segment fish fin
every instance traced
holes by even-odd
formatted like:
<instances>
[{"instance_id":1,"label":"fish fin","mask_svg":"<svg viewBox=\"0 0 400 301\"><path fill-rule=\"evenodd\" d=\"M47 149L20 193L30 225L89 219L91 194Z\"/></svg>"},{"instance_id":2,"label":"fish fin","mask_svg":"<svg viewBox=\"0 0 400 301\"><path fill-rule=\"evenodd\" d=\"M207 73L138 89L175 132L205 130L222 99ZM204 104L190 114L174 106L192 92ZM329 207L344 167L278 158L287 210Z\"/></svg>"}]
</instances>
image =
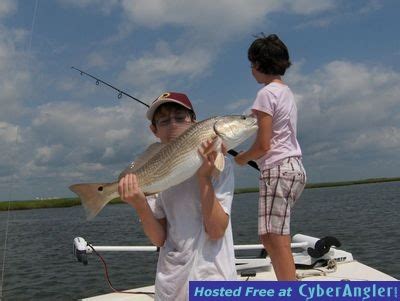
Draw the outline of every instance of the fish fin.
<instances>
[{"instance_id":1,"label":"fish fin","mask_svg":"<svg viewBox=\"0 0 400 301\"><path fill-rule=\"evenodd\" d=\"M225 166L225 160L224 156L222 152L218 152L214 163L216 170L218 170L218 172L222 172Z\"/></svg>"},{"instance_id":2,"label":"fish fin","mask_svg":"<svg viewBox=\"0 0 400 301\"><path fill-rule=\"evenodd\" d=\"M112 193L108 187L115 183L83 183L81 184L70 185L69 189L78 195L84 208L86 212L87 220L93 219L102 209L105 205L113 199L116 195Z\"/></svg>"},{"instance_id":3,"label":"fish fin","mask_svg":"<svg viewBox=\"0 0 400 301\"><path fill-rule=\"evenodd\" d=\"M130 173L134 173L140 168L157 153L165 146L165 144L158 142L154 142L156 143L151 144L144 152L137 156L133 162L122 172L121 173L118 178L119 180L127 174Z\"/></svg>"}]
</instances>

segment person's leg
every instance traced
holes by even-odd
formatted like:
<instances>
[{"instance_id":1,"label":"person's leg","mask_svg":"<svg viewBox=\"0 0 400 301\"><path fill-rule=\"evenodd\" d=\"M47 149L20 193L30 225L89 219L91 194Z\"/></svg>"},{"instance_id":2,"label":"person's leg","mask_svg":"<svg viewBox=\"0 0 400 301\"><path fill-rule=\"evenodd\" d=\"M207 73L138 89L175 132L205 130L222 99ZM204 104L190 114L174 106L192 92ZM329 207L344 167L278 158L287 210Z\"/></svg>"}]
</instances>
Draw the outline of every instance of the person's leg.
<instances>
[{"instance_id":1,"label":"person's leg","mask_svg":"<svg viewBox=\"0 0 400 301\"><path fill-rule=\"evenodd\" d=\"M303 191L305 183L305 173L302 167L301 162L298 158L287 158L279 165L271 169L262 171L260 178L260 186L258 229L258 233L263 244L270 257L278 280L296 280L296 273L294 261L290 245L291 241L290 232L290 225L291 209L296 201Z\"/></svg>"},{"instance_id":2,"label":"person's leg","mask_svg":"<svg viewBox=\"0 0 400 301\"><path fill-rule=\"evenodd\" d=\"M291 249L290 245L291 241L290 235L281 235L270 233L260 236L262 242L267 252L271 259L272 263L278 281L296 281L296 273L295 266Z\"/></svg>"}]
</instances>

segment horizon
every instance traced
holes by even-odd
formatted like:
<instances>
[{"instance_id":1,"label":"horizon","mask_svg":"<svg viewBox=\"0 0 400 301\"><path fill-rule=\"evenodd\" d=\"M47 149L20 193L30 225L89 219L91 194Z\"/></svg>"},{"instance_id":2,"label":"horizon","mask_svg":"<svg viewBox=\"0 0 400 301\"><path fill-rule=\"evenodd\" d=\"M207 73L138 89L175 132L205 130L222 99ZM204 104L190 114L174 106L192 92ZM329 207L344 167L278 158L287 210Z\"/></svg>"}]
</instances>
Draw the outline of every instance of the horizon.
<instances>
[{"instance_id":1,"label":"horizon","mask_svg":"<svg viewBox=\"0 0 400 301\"><path fill-rule=\"evenodd\" d=\"M400 166L400 87L400 46L398 37L400 2L391 0L378 1L310 0L188 1L149 2L136 0L46 0L24 1L2 0L0 6L0 135L0 199L17 200L60 195L74 197L68 186L76 182L112 182L128 164L155 139L149 129L144 106L131 101L128 97L117 98L118 93L70 68L74 66L87 72L148 103L167 90L186 93L192 101L199 121L213 115L240 114L250 107L260 87L252 77L246 51L257 33L276 33L288 47L292 63L284 79L294 93L298 109L298 136L309 183L349 181L366 178L398 177ZM236 187L258 187L258 172L246 167L235 166ZM244 150L252 141L248 142L235 150Z\"/></svg>"},{"instance_id":2,"label":"horizon","mask_svg":"<svg viewBox=\"0 0 400 301\"><path fill-rule=\"evenodd\" d=\"M363 185L396 182L400 182L400 177L391 177L389 178L385 177L380 178L369 178L354 180L345 180L334 182L325 182L311 183L307 183L305 189L329 188L357 185ZM29 201L55 200L64 199L64 200L68 199L72 199L74 200L79 199L79 196L73 196L66 197L60 196L53 196L45 197L37 196L33 199L6 200L0 200L0 203L4 203L16 201L18 202ZM235 187L235 192L237 190L250 189L258 189L258 186L253 186L251 187ZM328 185L324 186L319 187L319 185ZM316 187L308 187L310 186L318 186ZM246 193L248 192L243 192Z\"/></svg>"}]
</instances>

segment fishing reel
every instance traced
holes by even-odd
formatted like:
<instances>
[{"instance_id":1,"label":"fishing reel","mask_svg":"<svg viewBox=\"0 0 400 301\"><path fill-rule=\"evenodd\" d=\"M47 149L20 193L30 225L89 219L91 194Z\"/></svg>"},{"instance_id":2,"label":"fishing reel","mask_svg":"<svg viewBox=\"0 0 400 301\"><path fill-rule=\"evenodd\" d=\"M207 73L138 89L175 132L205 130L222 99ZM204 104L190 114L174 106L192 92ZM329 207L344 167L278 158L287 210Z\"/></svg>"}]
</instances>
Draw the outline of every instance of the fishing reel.
<instances>
[{"instance_id":1,"label":"fishing reel","mask_svg":"<svg viewBox=\"0 0 400 301\"><path fill-rule=\"evenodd\" d=\"M87 247L88 245L86 241L81 237L76 237L73 242L73 253L76 257L78 261L83 263L83 265L87 265L88 264L87 253Z\"/></svg>"}]
</instances>

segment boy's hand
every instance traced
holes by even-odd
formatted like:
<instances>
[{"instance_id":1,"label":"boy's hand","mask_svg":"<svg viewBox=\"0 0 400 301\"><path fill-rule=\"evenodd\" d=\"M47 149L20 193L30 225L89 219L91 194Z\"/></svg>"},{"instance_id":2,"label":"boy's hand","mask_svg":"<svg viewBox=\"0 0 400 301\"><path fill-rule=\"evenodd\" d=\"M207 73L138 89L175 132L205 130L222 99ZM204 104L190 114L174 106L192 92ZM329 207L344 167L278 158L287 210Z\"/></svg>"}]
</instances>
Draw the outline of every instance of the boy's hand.
<instances>
[{"instance_id":1,"label":"boy's hand","mask_svg":"<svg viewBox=\"0 0 400 301\"><path fill-rule=\"evenodd\" d=\"M240 152L239 154L234 157L235 162L239 165L242 166L247 164L248 160L245 158L244 153L245 152Z\"/></svg>"},{"instance_id":2,"label":"boy's hand","mask_svg":"<svg viewBox=\"0 0 400 301\"><path fill-rule=\"evenodd\" d=\"M134 206L146 201L146 198L144 194L140 189L139 185L138 184L137 178L135 174L129 173L124 176L124 177L120 179L118 187L118 191L122 200L127 203L133 206Z\"/></svg>"},{"instance_id":3,"label":"boy's hand","mask_svg":"<svg viewBox=\"0 0 400 301\"><path fill-rule=\"evenodd\" d=\"M212 150L214 146L214 140L210 139L205 142L203 142L198 151L203 160L203 162L200 168L198 169L197 174L198 177L202 177L211 178L214 170L215 170L215 164L214 164L217 154L216 150Z\"/></svg>"},{"instance_id":4,"label":"boy's hand","mask_svg":"<svg viewBox=\"0 0 400 301\"><path fill-rule=\"evenodd\" d=\"M228 151L228 150L225 144L222 142L221 145L221 150L224 156L226 156Z\"/></svg>"}]
</instances>

